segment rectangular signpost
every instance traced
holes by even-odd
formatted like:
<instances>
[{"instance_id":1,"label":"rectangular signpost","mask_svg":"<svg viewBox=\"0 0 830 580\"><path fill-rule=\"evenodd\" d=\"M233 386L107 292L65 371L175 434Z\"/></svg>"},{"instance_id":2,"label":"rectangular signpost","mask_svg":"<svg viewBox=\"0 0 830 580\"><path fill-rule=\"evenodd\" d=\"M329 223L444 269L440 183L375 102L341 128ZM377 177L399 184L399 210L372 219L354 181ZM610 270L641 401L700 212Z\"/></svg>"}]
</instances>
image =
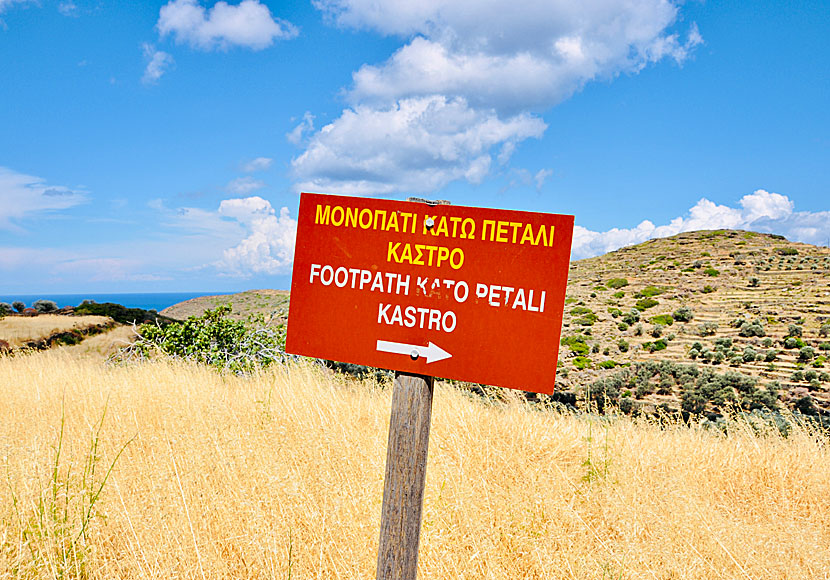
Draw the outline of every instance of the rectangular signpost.
<instances>
[{"instance_id":1,"label":"rectangular signpost","mask_svg":"<svg viewBox=\"0 0 830 580\"><path fill-rule=\"evenodd\" d=\"M377 579L415 579L434 380L436 376L549 394L553 392L574 221L574 216L302 193L300 204L286 351L296 354L397 370L393 396L383 500Z\"/></svg>"}]
</instances>

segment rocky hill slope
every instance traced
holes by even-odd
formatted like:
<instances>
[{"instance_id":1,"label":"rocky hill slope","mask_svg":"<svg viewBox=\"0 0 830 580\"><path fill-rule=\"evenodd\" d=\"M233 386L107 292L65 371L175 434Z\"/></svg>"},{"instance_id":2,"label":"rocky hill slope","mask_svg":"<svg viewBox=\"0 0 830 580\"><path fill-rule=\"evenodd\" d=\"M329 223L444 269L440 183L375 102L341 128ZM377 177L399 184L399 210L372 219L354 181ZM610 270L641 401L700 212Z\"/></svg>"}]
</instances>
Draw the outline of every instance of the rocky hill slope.
<instances>
[{"instance_id":1,"label":"rocky hill slope","mask_svg":"<svg viewBox=\"0 0 830 580\"><path fill-rule=\"evenodd\" d=\"M575 390L614 373L620 364L664 360L680 363L695 363L720 373L733 371L758 378L761 385L777 380L782 390L781 398L785 403L809 396L819 408L830 409L830 361L830 270L830 249L788 241L780 236L744 231L721 230L691 232L651 241L571 264L557 383L561 388ZM642 399L655 403L675 401L680 394L670 387L661 394L652 393Z\"/></svg>"}]
</instances>

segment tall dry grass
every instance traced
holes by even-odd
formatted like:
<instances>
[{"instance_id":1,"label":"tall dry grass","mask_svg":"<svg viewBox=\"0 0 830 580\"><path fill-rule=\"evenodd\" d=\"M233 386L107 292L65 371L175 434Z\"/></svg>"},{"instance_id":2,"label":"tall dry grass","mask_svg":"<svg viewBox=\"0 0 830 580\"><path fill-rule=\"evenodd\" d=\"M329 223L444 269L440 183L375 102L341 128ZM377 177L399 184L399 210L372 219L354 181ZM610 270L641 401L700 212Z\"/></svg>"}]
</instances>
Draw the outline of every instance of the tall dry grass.
<instances>
[{"instance_id":1,"label":"tall dry grass","mask_svg":"<svg viewBox=\"0 0 830 580\"><path fill-rule=\"evenodd\" d=\"M70 316L51 314L43 314L36 316L12 316L0 317L0 339L5 340L13 347L21 346L30 341L44 339L55 334L77 329L83 329L98 325L104 325L111 321L110 317L93 315L83 316Z\"/></svg>"},{"instance_id":2,"label":"tall dry grass","mask_svg":"<svg viewBox=\"0 0 830 580\"><path fill-rule=\"evenodd\" d=\"M0 366L0 577L369 579L374 577L390 398L390 391L335 379L307 366L276 370L251 378L224 377L198 366L162 363L113 368L56 351L0 360ZM420 577L481 579L736 578L801 579L830 577L830 480L827 440L802 428L786 437L735 426L730 436L693 427L661 427L625 419L604 421L537 411L518 402L489 406L448 387L436 388L420 559Z\"/></svg>"}]
</instances>

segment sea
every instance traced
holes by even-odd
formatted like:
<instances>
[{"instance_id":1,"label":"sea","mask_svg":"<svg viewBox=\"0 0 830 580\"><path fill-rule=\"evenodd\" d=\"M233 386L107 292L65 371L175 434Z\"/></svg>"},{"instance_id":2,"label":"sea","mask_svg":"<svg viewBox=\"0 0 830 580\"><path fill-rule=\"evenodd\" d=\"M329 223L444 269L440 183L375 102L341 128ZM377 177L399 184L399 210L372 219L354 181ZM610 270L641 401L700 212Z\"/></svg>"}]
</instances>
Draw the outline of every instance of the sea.
<instances>
[{"instance_id":1,"label":"sea","mask_svg":"<svg viewBox=\"0 0 830 580\"><path fill-rule=\"evenodd\" d=\"M59 307L72 306L78 306L83 300L91 300L98 303L110 302L120 304L126 307L160 311L170 306L196 297L229 294L233 292L220 292L174 292L152 293L68 294L52 294L48 293L33 295L18 294L0 295L0 301L10 304L15 301L23 301L28 308L37 300L41 299L54 301Z\"/></svg>"}]
</instances>

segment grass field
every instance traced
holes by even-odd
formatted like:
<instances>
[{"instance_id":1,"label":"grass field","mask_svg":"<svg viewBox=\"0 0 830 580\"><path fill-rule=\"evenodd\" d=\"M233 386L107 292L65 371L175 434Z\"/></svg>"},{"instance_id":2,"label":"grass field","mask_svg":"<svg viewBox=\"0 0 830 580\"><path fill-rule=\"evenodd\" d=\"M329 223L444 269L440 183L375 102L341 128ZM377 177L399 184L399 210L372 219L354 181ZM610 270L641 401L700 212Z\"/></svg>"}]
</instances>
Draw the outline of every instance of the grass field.
<instances>
[{"instance_id":1,"label":"grass field","mask_svg":"<svg viewBox=\"0 0 830 580\"><path fill-rule=\"evenodd\" d=\"M374 578L391 389L345 381L308 366L274 370L251 378L226 377L197 366L157 362L125 367L102 366L101 361L58 350L0 359L0 578L269 578L288 579ZM798 428L787 438L734 425L729 436L695 427L662 427L626 418L603 420L541 412L517 401L490 405L440 384L436 389L421 546L420 577L481 579L730 578L794 579L830 578L830 452L825 437Z\"/></svg>"},{"instance_id":2,"label":"grass field","mask_svg":"<svg viewBox=\"0 0 830 580\"><path fill-rule=\"evenodd\" d=\"M34 317L22 316L9 316L0 318L0 339L7 341L13 347L24 346L27 342L45 339L57 333L78 329L85 329L93 326L104 325L112 321L106 316L68 316L52 314L42 314Z\"/></svg>"}]
</instances>

